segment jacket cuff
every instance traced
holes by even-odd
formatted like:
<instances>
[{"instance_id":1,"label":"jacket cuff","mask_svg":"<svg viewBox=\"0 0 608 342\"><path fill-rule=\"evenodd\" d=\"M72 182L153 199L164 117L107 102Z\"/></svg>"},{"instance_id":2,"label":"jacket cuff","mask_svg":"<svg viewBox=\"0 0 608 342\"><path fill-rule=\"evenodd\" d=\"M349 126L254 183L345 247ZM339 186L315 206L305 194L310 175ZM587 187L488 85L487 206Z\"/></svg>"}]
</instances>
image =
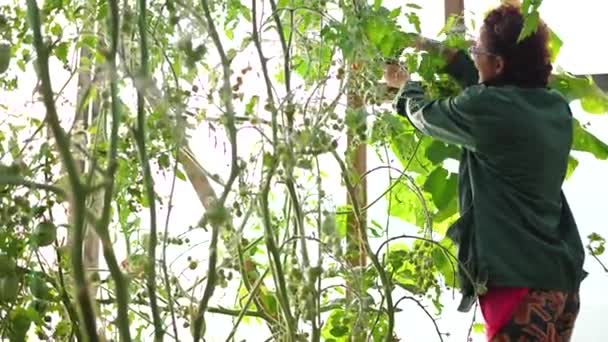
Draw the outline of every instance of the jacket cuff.
<instances>
[{"instance_id":1,"label":"jacket cuff","mask_svg":"<svg viewBox=\"0 0 608 342\"><path fill-rule=\"evenodd\" d=\"M424 90L421 82L413 81L408 81L400 90L398 94L393 103L393 106L395 110L399 115L407 117L407 110L408 112L407 103L407 99L416 99L420 100L424 98Z\"/></svg>"}]
</instances>

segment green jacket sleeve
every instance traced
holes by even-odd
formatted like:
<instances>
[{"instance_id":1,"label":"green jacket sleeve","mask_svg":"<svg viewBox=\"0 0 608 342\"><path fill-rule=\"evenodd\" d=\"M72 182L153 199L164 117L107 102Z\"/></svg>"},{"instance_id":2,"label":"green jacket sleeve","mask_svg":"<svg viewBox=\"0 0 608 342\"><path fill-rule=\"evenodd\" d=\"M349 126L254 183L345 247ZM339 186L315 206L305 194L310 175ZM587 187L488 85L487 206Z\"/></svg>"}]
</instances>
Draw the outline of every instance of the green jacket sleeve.
<instances>
[{"instance_id":1,"label":"green jacket sleeve","mask_svg":"<svg viewBox=\"0 0 608 342\"><path fill-rule=\"evenodd\" d=\"M484 86L476 86L468 87L458 95L444 99L433 100L426 98L421 83L409 81L401 90L399 95L394 103L394 107L398 114L406 117L415 128L425 134L447 143L459 145L475 152L475 141L473 131L477 102L483 92Z\"/></svg>"},{"instance_id":2,"label":"green jacket sleeve","mask_svg":"<svg viewBox=\"0 0 608 342\"><path fill-rule=\"evenodd\" d=\"M464 51L458 51L451 63L446 66L443 71L453 77L464 90L457 96L437 100L429 99L425 94L421 83L410 81L401 89L394 103L395 110L401 115L407 117L413 126L423 133L445 142L458 145L474 151L475 147L475 141L473 135L473 122L476 102L485 86L478 85L478 73L471 58Z\"/></svg>"}]
</instances>

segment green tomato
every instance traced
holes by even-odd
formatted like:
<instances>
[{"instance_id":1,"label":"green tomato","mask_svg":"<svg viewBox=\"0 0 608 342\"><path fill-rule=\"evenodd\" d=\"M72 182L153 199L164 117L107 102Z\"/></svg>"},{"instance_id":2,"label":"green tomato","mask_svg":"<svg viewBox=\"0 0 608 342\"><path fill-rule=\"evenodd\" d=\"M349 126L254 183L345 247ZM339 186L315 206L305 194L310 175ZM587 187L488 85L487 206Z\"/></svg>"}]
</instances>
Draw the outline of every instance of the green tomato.
<instances>
[{"instance_id":1,"label":"green tomato","mask_svg":"<svg viewBox=\"0 0 608 342\"><path fill-rule=\"evenodd\" d=\"M49 296L49 288L47 285L46 281L41 277L37 276L34 276L30 279L29 284L29 288L31 293L35 298L42 299L47 299Z\"/></svg>"},{"instance_id":2,"label":"green tomato","mask_svg":"<svg viewBox=\"0 0 608 342\"><path fill-rule=\"evenodd\" d=\"M27 333L31 325L32 321L26 309L22 307L19 307L12 311L9 318L10 320L11 329L9 331L9 339L12 341L25 341L26 339Z\"/></svg>"},{"instance_id":3,"label":"green tomato","mask_svg":"<svg viewBox=\"0 0 608 342\"><path fill-rule=\"evenodd\" d=\"M0 302L14 302L17 298L19 286L19 282L18 278L16 274L7 275L0 277Z\"/></svg>"},{"instance_id":4,"label":"green tomato","mask_svg":"<svg viewBox=\"0 0 608 342\"><path fill-rule=\"evenodd\" d=\"M49 307L49 302L45 300L34 299L31 303L30 306L31 308L40 314L44 314L47 310Z\"/></svg>"},{"instance_id":5,"label":"green tomato","mask_svg":"<svg viewBox=\"0 0 608 342\"><path fill-rule=\"evenodd\" d=\"M53 223L49 222L42 222L37 226L32 235L33 240L36 246L40 247L47 246L51 244L56 240L57 232L57 227Z\"/></svg>"},{"instance_id":6,"label":"green tomato","mask_svg":"<svg viewBox=\"0 0 608 342\"><path fill-rule=\"evenodd\" d=\"M223 224L229 220L229 213L227 209L223 206L215 205L209 208L206 212L206 214L210 224L213 226L218 226Z\"/></svg>"},{"instance_id":7,"label":"green tomato","mask_svg":"<svg viewBox=\"0 0 608 342\"><path fill-rule=\"evenodd\" d=\"M0 254L0 275L7 275L12 274L15 272L16 268L16 262L10 257L5 254Z\"/></svg>"},{"instance_id":8,"label":"green tomato","mask_svg":"<svg viewBox=\"0 0 608 342\"><path fill-rule=\"evenodd\" d=\"M5 72L8 68L10 63L11 55L11 49L10 45L3 43L4 44L0 44L0 74Z\"/></svg>"},{"instance_id":9,"label":"green tomato","mask_svg":"<svg viewBox=\"0 0 608 342\"><path fill-rule=\"evenodd\" d=\"M0 174L13 175L17 175L20 173L21 169L20 170L20 165L15 163L13 163L9 165L4 164L0 164ZM2 58L1 55L1 47L0 50L0 59Z\"/></svg>"},{"instance_id":10,"label":"green tomato","mask_svg":"<svg viewBox=\"0 0 608 342\"><path fill-rule=\"evenodd\" d=\"M315 281L321 276L322 272L322 268L320 267L310 267L308 270L308 280L313 282Z\"/></svg>"}]
</instances>

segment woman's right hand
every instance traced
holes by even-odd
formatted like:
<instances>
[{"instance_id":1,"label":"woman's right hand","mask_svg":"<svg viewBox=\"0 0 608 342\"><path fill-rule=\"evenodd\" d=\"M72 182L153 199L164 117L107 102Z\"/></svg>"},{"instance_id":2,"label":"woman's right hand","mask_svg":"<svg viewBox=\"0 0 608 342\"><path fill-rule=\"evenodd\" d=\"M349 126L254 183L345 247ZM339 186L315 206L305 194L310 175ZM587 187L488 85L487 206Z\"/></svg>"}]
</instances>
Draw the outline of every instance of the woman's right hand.
<instances>
[{"instance_id":1,"label":"woman's right hand","mask_svg":"<svg viewBox=\"0 0 608 342\"><path fill-rule=\"evenodd\" d=\"M398 64L386 64L384 68L384 78L386 82L388 87L395 88L399 88L403 87L408 80L409 76L407 70Z\"/></svg>"}]
</instances>

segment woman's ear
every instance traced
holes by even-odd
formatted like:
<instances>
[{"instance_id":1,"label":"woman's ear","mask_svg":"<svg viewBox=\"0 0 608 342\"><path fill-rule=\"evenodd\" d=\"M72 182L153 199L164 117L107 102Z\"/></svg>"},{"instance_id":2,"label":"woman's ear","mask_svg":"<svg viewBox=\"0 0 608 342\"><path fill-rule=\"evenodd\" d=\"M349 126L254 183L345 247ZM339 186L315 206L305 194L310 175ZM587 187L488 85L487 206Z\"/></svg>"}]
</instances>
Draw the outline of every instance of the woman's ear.
<instances>
[{"instance_id":1,"label":"woman's ear","mask_svg":"<svg viewBox=\"0 0 608 342\"><path fill-rule=\"evenodd\" d=\"M495 74L498 75L502 74L504 71L505 65L505 61L503 57L501 56L497 56L495 59L494 66L495 64Z\"/></svg>"}]
</instances>

